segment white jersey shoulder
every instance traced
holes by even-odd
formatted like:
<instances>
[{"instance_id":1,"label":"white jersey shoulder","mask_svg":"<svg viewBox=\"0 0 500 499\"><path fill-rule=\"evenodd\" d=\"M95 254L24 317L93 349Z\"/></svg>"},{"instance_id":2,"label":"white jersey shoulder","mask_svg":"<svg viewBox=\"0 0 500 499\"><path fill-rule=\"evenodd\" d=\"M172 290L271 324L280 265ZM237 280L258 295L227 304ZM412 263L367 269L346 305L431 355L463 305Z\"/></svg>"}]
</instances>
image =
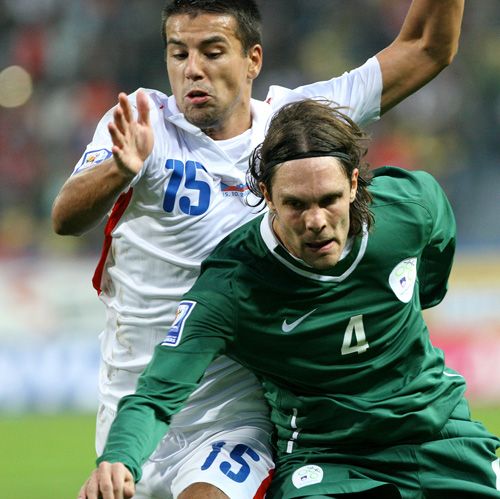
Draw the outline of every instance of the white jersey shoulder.
<instances>
[{"instance_id":1,"label":"white jersey shoulder","mask_svg":"<svg viewBox=\"0 0 500 499\"><path fill-rule=\"evenodd\" d=\"M376 57L372 57L361 66L342 75L328 80L298 87L292 90L279 86L271 86L266 100L277 110L285 104L308 98L327 100L345 108L344 112L352 118L358 125L363 126L378 120L380 116L380 107L382 88L382 76L380 66Z\"/></svg>"}]
</instances>

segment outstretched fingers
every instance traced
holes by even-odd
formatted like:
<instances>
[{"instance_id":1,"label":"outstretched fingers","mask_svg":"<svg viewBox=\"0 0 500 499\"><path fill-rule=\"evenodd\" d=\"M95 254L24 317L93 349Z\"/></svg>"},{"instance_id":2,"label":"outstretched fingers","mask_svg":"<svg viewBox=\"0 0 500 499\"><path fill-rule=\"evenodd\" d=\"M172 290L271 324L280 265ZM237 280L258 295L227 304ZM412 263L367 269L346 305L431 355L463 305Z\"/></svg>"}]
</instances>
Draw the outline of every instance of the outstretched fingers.
<instances>
[{"instance_id":1,"label":"outstretched fingers","mask_svg":"<svg viewBox=\"0 0 500 499\"><path fill-rule=\"evenodd\" d=\"M154 142L154 136L153 129L150 123L148 97L144 91L139 90L136 97L137 109L133 110L132 106L126 93L121 92L118 97L118 105L114 108L112 120L108 123L108 130L110 134L112 143L112 152L119 168L126 172L135 175L140 171L145 160L150 154L153 148Z\"/></svg>"},{"instance_id":2,"label":"outstretched fingers","mask_svg":"<svg viewBox=\"0 0 500 499\"><path fill-rule=\"evenodd\" d=\"M120 92L118 98L118 105L121 110L122 110L124 119L127 123L131 123L134 119L131 105L130 104L127 94L123 92Z\"/></svg>"},{"instance_id":3,"label":"outstretched fingers","mask_svg":"<svg viewBox=\"0 0 500 499\"><path fill-rule=\"evenodd\" d=\"M122 160L123 151L130 139L130 134L131 132L130 128L132 124L133 116L130 104L126 93L121 92L118 97L118 103L113 112L113 120L108 125L108 130L111 136L113 144L112 152Z\"/></svg>"},{"instance_id":4,"label":"outstretched fingers","mask_svg":"<svg viewBox=\"0 0 500 499\"><path fill-rule=\"evenodd\" d=\"M110 134L113 143L112 152L115 154L119 154L122 150L124 146L124 134L120 131L115 123L112 122L108 124L108 130Z\"/></svg>"},{"instance_id":5,"label":"outstretched fingers","mask_svg":"<svg viewBox=\"0 0 500 499\"><path fill-rule=\"evenodd\" d=\"M125 119L124 115L124 111L120 105L118 105L115 109L113 113L113 117L114 123L118 129L122 134L126 134L126 127L130 124Z\"/></svg>"},{"instance_id":6,"label":"outstretched fingers","mask_svg":"<svg viewBox=\"0 0 500 499\"><path fill-rule=\"evenodd\" d=\"M149 126L150 122L149 121L149 108L148 99L146 93L142 90L138 90L136 100L138 112L138 123Z\"/></svg>"}]
</instances>

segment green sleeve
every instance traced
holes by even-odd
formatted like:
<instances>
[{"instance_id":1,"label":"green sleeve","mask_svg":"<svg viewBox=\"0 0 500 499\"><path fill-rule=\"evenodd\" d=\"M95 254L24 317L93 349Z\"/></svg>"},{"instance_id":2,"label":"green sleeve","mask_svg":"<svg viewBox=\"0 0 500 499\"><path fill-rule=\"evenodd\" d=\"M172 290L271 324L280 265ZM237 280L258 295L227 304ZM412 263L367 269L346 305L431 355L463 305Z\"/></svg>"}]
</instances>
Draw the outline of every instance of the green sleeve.
<instances>
[{"instance_id":1,"label":"green sleeve","mask_svg":"<svg viewBox=\"0 0 500 499\"><path fill-rule=\"evenodd\" d=\"M141 466L152 453L167 430L172 416L180 410L187 399L198 385L205 371L213 359L225 351L227 338L232 330L232 320L228 300L218 300L214 298L209 305L196 302L192 312L182 324L181 333L177 344L161 344L156 347L152 360L139 379L136 392L123 398L119 404L116 417L111 427L103 454L97 459L97 464L103 461L124 463L132 473L136 482L141 478ZM175 324L179 325L177 318L167 334L167 338L172 336L171 332ZM224 315L220 311L220 306L224 306Z\"/></svg>"},{"instance_id":2,"label":"green sleeve","mask_svg":"<svg viewBox=\"0 0 500 499\"><path fill-rule=\"evenodd\" d=\"M373 171L373 187L380 205L386 205L411 202L422 208L413 212L413 224L420 225L415 230L418 234L422 233L422 240L419 240L420 250L420 260L418 268L419 290L420 301L423 309L432 307L441 302L447 291L447 284L453 261L456 242L456 225L454 215L449 202L444 192L434 177L425 171L410 171L394 167L380 167Z\"/></svg>"},{"instance_id":3,"label":"green sleeve","mask_svg":"<svg viewBox=\"0 0 500 499\"><path fill-rule=\"evenodd\" d=\"M456 222L451 206L443 190L432 176L424 172L420 172L424 181L424 194L430 214L432 220L427 243L422 253L420 266L418 272L421 304L423 309L433 307L441 302L447 291L447 283L452 267L456 244Z\"/></svg>"}]
</instances>

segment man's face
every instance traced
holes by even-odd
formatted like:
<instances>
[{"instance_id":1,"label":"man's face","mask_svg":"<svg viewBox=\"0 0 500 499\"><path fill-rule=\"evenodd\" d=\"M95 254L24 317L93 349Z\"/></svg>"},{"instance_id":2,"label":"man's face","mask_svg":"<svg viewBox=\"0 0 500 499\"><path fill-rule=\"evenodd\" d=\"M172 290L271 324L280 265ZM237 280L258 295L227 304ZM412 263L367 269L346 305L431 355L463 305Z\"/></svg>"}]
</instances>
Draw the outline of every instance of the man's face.
<instances>
[{"instance_id":1,"label":"man's face","mask_svg":"<svg viewBox=\"0 0 500 499\"><path fill-rule=\"evenodd\" d=\"M318 157L288 161L279 166L272 181L272 199L262 183L261 187L269 208L275 212L273 227L278 237L291 254L301 259L316 269L327 269L334 266L339 260L347 240L349 229L349 213L350 203L354 201L357 188L358 169L354 170L352 179L347 178L339 160L333 157Z\"/></svg>"},{"instance_id":2,"label":"man's face","mask_svg":"<svg viewBox=\"0 0 500 499\"><path fill-rule=\"evenodd\" d=\"M240 40L236 36L237 23L234 17L229 15L200 14L194 18L187 15L174 15L167 20L166 27L167 42L166 59L169 79L178 108L183 112L187 120L197 126L214 139L227 139L242 133L251 126L250 102L252 83L260 71L262 60L262 50L260 45L254 45L245 56Z\"/></svg>"}]
</instances>

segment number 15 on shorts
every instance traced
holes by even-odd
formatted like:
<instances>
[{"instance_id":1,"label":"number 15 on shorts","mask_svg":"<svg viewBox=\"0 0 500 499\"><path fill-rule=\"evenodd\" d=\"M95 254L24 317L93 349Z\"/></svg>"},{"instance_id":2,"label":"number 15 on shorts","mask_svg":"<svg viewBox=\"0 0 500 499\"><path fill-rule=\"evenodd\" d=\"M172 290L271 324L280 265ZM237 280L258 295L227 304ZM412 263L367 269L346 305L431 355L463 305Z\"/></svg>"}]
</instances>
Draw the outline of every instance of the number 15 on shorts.
<instances>
[{"instance_id":1,"label":"number 15 on shorts","mask_svg":"<svg viewBox=\"0 0 500 499\"><path fill-rule=\"evenodd\" d=\"M213 466L217 466L222 473L232 480L238 483L244 482L249 476L251 469L248 463L249 459L256 463L261 459L256 452L248 446L243 444L238 444L234 446L229 455L232 462L222 460L221 451L227 444L223 440L212 444L212 449L207 458L201 467L203 471L207 470Z\"/></svg>"}]
</instances>

